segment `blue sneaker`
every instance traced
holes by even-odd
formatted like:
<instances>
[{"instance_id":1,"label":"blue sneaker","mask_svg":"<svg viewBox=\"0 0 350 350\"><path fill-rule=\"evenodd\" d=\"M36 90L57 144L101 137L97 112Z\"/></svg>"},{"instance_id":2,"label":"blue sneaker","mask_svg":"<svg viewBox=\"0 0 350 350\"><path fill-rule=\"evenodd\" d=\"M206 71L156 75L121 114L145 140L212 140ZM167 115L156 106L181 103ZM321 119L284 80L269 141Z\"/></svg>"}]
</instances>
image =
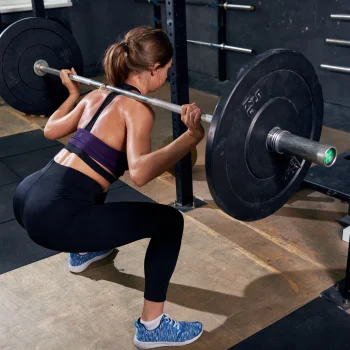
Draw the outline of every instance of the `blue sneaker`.
<instances>
[{"instance_id":1,"label":"blue sneaker","mask_svg":"<svg viewBox=\"0 0 350 350\"><path fill-rule=\"evenodd\" d=\"M107 250L95 252L83 253L70 253L70 254L68 262L69 271L76 273L78 273L82 272L92 263L99 260L103 259L109 255L113 252L113 248L112 250Z\"/></svg>"},{"instance_id":2,"label":"blue sneaker","mask_svg":"<svg viewBox=\"0 0 350 350\"><path fill-rule=\"evenodd\" d=\"M133 343L139 349L149 349L166 346L181 346L190 344L199 338L203 331L203 325L199 322L179 322L169 318L167 314L164 313L159 325L156 329L149 331L144 326L139 320L134 322L136 328L136 332Z\"/></svg>"}]
</instances>

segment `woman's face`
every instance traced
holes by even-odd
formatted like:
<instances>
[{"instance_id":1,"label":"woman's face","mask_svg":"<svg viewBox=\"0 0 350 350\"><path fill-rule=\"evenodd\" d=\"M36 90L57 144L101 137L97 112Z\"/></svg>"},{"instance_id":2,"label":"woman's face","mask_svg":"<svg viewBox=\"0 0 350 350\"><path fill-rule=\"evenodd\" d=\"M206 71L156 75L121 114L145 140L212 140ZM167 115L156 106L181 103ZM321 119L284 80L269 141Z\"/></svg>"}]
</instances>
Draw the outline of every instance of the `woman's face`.
<instances>
[{"instance_id":1,"label":"woman's face","mask_svg":"<svg viewBox=\"0 0 350 350\"><path fill-rule=\"evenodd\" d=\"M172 64L172 59L171 59L166 66L154 69L151 75L150 88L150 92L153 92L160 88L165 82L167 78L168 74L168 71Z\"/></svg>"}]
</instances>

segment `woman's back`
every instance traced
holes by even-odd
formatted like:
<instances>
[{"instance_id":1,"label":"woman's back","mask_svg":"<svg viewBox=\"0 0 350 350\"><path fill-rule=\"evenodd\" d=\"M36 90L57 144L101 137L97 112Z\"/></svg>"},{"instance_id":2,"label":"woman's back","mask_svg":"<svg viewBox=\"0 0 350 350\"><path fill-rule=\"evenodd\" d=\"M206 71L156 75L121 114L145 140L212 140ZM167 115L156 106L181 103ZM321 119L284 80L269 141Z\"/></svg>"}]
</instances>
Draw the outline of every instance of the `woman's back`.
<instances>
[{"instance_id":1,"label":"woman's back","mask_svg":"<svg viewBox=\"0 0 350 350\"><path fill-rule=\"evenodd\" d=\"M126 133L125 122L123 112L128 106L128 98L121 96L116 96L113 100L101 113L92 128L90 132L106 144L111 147L121 152L125 152L126 148ZM107 97L110 93L109 91L99 90L95 90L87 95L80 103L84 103L84 109L78 124L78 128L85 128L91 120Z\"/></svg>"},{"instance_id":2,"label":"woman's back","mask_svg":"<svg viewBox=\"0 0 350 350\"><path fill-rule=\"evenodd\" d=\"M116 96L108 91L102 90L95 90L87 95L75 108L80 114L77 126L77 131L70 140L66 148L61 151L55 158L55 161L62 165L73 168L89 176L98 182L106 192L110 184L110 181L104 177L89 164L71 148L84 143L85 151L90 158L111 175L118 177L118 173L117 168L122 173L127 169L126 152L126 143L127 137L126 118L134 112L138 110L151 112L150 108L145 106L141 103L123 96ZM110 154L110 159L114 164L107 165L103 160L106 154Z\"/></svg>"}]
</instances>

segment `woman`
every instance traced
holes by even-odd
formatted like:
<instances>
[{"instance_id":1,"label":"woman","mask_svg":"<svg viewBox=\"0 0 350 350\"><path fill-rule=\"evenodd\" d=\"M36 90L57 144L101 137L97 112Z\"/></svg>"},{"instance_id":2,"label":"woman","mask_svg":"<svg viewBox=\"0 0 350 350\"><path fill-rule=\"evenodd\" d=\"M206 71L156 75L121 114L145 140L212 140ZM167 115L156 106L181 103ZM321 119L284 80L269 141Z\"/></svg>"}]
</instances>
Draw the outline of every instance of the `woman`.
<instances>
[{"instance_id":1,"label":"woman","mask_svg":"<svg viewBox=\"0 0 350 350\"><path fill-rule=\"evenodd\" d=\"M175 267L180 249L184 223L182 214L172 207L158 204L134 202L116 203L104 203L109 186L128 169L132 180L137 186L142 186L159 176L182 158L204 138L204 130L200 122L201 110L194 104L182 106L181 118L189 130L164 148L151 153L150 135L154 122L154 112L149 106L135 100L102 89L91 92L74 107L79 97L79 85L68 78L69 73L76 74L74 68L61 71L61 80L69 92L69 97L49 119L44 130L47 139L57 139L75 132L66 147L59 152L47 166L23 180L16 191L14 199L14 210L17 220L26 230L33 241L44 247L58 251L70 252L69 267L72 272L81 272L93 261L104 258L115 248L145 238L151 238L144 261L145 280L144 305L141 318L134 322L136 329L134 344L141 349L172 345L176 346L188 344L196 340L202 333L202 324L198 322L179 322L170 318L163 312L168 286ZM172 63L173 48L165 32L147 27L139 27L130 31L123 40L109 47L104 58L104 70L109 84L142 94L156 91L164 84L168 70Z\"/></svg>"}]
</instances>

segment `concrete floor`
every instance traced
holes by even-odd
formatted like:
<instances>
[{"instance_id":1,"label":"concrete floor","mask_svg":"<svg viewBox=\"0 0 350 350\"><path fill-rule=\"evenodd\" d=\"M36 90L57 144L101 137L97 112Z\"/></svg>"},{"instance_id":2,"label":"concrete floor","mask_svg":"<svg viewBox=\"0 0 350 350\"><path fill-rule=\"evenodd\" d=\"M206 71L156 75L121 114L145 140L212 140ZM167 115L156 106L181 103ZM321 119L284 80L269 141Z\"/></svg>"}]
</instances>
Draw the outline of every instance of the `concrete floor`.
<instances>
[{"instance_id":1,"label":"concrete floor","mask_svg":"<svg viewBox=\"0 0 350 350\"><path fill-rule=\"evenodd\" d=\"M218 209L211 197L205 178L204 158L205 144L204 139L198 147L198 160L193 170L194 194L208 203L205 207L196 209L185 214L185 230L183 244L178 263L170 286L166 311L173 317L183 320L199 320L204 323L205 333L199 340L184 349L209 349L224 350L283 317L311 300L344 276L347 253L347 244L341 240L341 228L334 220L346 214L347 205L325 195L305 190L296 193L286 205L269 218L253 223L240 222L228 216ZM132 340L134 333L133 320L139 317L142 304L143 286L143 260L148 241L144 240L122 247L104 261L94 264L85 272L79 275L69 273L67 267L67 254L60 254L7 273L0 276L0 349L133 349ZM46 118L25 116L4 105L0 107L0 137L45 126ZM167 173L138 190L161 204L169 204L176 198L173 176ZM156 148L163 138L172 134L170 112L156 108L156 124L152 134L152 148ZM324 127L322 140L336 145L340 152L350 149L349 134ZM191 100L197 102L207 113L212 113L219 98L194 90L190 90ZM169 84L156 94L156 96L169 101ZM127 173L121 180L134 187Z\"/></svg>"}]
</instances>

